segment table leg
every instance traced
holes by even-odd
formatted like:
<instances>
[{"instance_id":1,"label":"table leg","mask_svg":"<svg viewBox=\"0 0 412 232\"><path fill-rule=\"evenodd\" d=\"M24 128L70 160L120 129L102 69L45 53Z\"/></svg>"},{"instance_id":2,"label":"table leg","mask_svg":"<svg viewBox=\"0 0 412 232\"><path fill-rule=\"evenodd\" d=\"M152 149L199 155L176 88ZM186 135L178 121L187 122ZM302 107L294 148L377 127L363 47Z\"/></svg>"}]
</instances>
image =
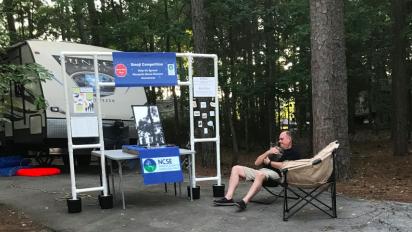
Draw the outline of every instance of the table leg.
<instances>
[{"instance_id":1,"label":"table leg","mask_svg":"<svg viewBox=\"0 0 412 232\"><path fill-rule=\"evenodd\" d=\"M116 193L115 188L113 170L113 162L114 161L110 160L110 172L112 184L112 188L114 201L116 200Z\"/></svg>"},{"instance_id":2,"label":"table leg","mask_svg":"<svg viewBox=\"0 0 412 232\"><path fill-rule=\"evenodd\" d=\"M193 190L192 177L193 179L192 174L192 154L190 154L189 157L189 164L188 162L189 166L188 164L189 170L189 179L190 185L189 183L190 189L190 200L193 201Z\"/></svg>"},{"instance_id":3,"label":"table leg","mask_svg":"<svg viewBox=\"0 0 412 232\"><path fill-rule=\"evenodd\" d=\"M120 183L120 189L122 197L122 200L123 210L125 210L125 201L124 194L123 183L122 168L122 163L120 161L116 161L118 162L119 173Z\"/></svg>"}]
</instances>

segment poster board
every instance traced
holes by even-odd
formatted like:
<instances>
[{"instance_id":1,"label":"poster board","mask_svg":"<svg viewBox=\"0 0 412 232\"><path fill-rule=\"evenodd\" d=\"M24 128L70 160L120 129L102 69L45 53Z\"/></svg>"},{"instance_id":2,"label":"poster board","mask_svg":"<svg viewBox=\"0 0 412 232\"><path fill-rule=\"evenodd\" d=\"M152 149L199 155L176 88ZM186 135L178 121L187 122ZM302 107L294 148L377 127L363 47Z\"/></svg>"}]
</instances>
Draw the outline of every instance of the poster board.
<instances>
[{"instance_id":1,"label":"poster board","mask_svg":"<svg viewBox=\"0 0 412 232\"><path fill-rule=\"evenodd\" d=\"M138 136L138 145L146 147L154 146L158 146L165 145L165 141L164 134L159 113L157 106L151 106L133 105L132 108L136 125Z\"/></svg>"}]
</instances>

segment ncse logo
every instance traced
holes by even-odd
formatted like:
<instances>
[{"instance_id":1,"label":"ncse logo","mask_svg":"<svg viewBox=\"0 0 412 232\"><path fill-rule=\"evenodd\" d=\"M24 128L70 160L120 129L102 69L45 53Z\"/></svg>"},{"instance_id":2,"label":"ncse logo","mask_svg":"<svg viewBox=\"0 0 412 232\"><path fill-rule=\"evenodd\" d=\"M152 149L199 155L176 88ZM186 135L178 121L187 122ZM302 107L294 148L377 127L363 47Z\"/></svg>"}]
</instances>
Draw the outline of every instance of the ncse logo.
<instances>
[{"instance_id":1,"label":"ncse logo","mask_svg":"<svg viewBox=\"0 0 412 232\"><path fill-rule=\"evenodd\" d=\"M146 159L143 164L144 169L148 172L153 172L155 171L157 166L155 161L152 159Z\"/></svg>"}]
</instances>

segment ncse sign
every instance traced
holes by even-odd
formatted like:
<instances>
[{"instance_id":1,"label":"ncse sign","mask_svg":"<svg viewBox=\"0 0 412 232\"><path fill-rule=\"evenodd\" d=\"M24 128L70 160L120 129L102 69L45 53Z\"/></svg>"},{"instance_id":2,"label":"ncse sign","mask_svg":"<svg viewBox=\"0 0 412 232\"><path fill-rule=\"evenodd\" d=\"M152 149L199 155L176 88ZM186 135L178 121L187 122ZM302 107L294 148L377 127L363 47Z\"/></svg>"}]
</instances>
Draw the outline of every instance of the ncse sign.
<instances>
[{"instance_id":1,"label":"ncse sign","mask_svg":"<svg viewBox=\"0 0 412 232\"><path fill-rule=\"evenodd\" d=\"M113 62L115 78L115 85L119 87L140 86L170 86L177 85L176 64L176 53L164 52L164 53L134 52L113 52Z\"/></svg>"}]
</instances>

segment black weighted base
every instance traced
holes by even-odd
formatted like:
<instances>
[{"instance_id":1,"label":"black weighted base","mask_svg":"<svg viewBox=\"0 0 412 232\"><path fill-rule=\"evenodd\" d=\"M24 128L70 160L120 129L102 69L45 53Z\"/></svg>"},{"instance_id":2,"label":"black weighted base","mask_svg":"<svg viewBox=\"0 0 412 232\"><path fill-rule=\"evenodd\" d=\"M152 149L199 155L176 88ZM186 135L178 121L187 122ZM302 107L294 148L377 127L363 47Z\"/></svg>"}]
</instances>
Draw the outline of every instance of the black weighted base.
<instances>
[{"instance_id":1,"label":"black weighted base","mask_svg":"<svg viewBox=\"0 0 412 232\"><path fill-rule=\"evenodd\" d=\"M67 199L68 213L78 213L82 211L82 207L81 198L79 198L75 200L73 199Z\"/></svg>"},{"instance_id":2,"label":"black weighted base","mask_svg":"<svg viewBox=\"0 0 412 232\"><path fill-rule=\"evenodd\" d=\"M193 196L192 200L193 199L200 199L200 186L196 186L195 188L192 188ZM190 186L187 186L188 195L189 199L191 195L190 190Z\"/></svg>"},{"instance_id":3,"label":"black weighted base","mask_svg":"<svg viewBox=\"0 0 412 232\"><path fill-rule=\"evenodd\" d=\"M99 202L99 206L100 204L101 209L109 209L113 208L113 195L110 194L106 196L100 195L98 196Z\"/></svg>"},{"instance_id":4,"label":"black weighted base","mask_svg":"<svg viewBox=\"0 0 412 232\"><path fill-rule=\"evenodd\" d=\"M213 187L213 197L224 197L225 193L225 186L224 184L220 185L214 184Z\"/></svg>"}]
</instances>

